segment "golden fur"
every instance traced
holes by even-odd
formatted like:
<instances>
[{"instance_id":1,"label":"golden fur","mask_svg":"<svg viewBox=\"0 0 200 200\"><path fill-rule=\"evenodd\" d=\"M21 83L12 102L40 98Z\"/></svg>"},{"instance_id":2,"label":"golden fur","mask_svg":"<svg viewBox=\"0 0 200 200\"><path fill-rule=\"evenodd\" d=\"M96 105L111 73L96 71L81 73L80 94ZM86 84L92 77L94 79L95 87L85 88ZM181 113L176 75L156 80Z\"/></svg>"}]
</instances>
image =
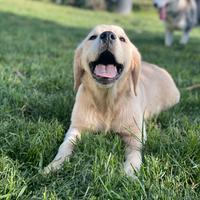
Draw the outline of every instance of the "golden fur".
<instances>
[{"instance_id":1,"label":"golden fur","mask_svg":"<svg viewBox=\"0 0 200 200\"><path fill-rule=\"evenodd\" d=\"M141 154L140 150L142 145L142 134L146 139L146 134L144 124L144 120L155 114L172 106L179 101L180 95L178 90L170 75L163 69L151 64L141 61L140 53L128 38L123 29L117 26L109 25L99 25L93 29L78 47L75 52L74 63L74 86L77 91L76 99L72 114L70 127L62 144L59 149L58 153L55 158L45 169L45 173L49 173L51 170L55 170L61 167L64 161L68 158L72 151L74 142L87 130L94 131L109 131L111 130L120 134L127 145L126 158L124 165L124 170L128 175L133 176L135 170L139 170L141 163ZM117 37L115 43L109 49L113 54L119 63L123 63L124 69L119 79L108 85L103 85L99 83L91 76L91 72L89 68L89 62L96 60L102 47L98 37L94 40L88 40L93 34L98 36L105 31L112 31ZM118 38L123 36L126 42L121 42Z\"/></svg>"}]
</instances>

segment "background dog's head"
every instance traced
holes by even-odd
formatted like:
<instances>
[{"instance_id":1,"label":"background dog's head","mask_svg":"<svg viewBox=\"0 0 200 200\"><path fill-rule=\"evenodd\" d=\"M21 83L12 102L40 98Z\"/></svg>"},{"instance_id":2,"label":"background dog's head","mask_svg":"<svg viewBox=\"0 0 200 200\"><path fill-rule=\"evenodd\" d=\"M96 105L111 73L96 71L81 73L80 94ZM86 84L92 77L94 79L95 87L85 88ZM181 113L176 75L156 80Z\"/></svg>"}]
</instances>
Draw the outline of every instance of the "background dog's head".
<instances>
[{"instance_id":1,"label":"background dog's head","mask_svg":"<svg viewBox=\"0 0 200 200\"><path fill-rule=\"evenodd\" d=\"M178 2L178 0L153 0L153 3L154 7L155 7L159 9L166 6L166 5L171 3L174 2Z\"/></svg>"},{"instance_id":2,"label":"background dog's head","mask_svg":"<svg viewBox=\"0 0 200 200\"><path fill-rule=\"evenodd\" d=\"M140 55L137 49L130 41L122 28L112 25L99 25L93 29L78 47L75 52L74 63L74 71L75 89L77 89L81 83L81 79L84 74L86 74L98 85L106 88L111 87L118 81L124 77L131 72L134 84L134 88L136 88L140 70L141 60Z\"/></svg>"},{"instance_id":3,"label":"background dog's head","mask_svg":"<svg viewBox=\"0 0 200 200\"><path fill-rule=\"evenodd\" d=\"M153 0L153 3L154 7L158 9L159 13L160 20L166 20L167 16L167 7L171 6L170 5L174 8L176 5L174 5L179 3L179 0Z\"/></svg>"}]
</instances>

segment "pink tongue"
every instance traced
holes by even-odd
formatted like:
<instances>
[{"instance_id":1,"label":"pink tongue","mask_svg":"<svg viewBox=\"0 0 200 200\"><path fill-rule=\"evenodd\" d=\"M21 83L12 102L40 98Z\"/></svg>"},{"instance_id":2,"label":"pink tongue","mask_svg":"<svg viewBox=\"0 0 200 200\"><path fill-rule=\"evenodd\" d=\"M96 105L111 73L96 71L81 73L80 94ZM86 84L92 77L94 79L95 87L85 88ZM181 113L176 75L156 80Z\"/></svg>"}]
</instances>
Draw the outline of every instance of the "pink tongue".
<instances>
[{"instance_id":1,"label":"pink tongue","mask_svg":"<svg viewBox=\"0 0 200 200\"><path fill-rule=\"evenodd\" d=\"M101 77L110 78L114 78L117 74L117 70L115 66L111 64L110 65L106 65L98 64L100 65L96 65L94 72L97 76Z\"/></svg>"},{"instance_id":2,"label":"pink tongue","mask_svg":"<svg viewBox=\"0 0 200 200\"><path fill-rule=\"evenodd\" d=\"M165 6L161 8L160 7L159 12L160 16L160 20L165 20L166 18L166 7Z\"/></svg>"}]
</instances>

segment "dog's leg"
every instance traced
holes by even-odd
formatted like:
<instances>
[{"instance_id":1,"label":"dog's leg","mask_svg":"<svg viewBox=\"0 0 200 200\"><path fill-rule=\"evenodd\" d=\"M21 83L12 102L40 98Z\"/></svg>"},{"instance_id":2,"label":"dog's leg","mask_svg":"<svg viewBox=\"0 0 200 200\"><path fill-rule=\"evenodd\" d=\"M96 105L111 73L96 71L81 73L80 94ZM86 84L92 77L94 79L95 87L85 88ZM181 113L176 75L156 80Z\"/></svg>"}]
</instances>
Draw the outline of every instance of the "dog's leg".
<instances>
[{"instance_id":1,"label":"dog's leg","mask_svg":"<svg viewBox=\"0 0 200 200\"><path fill-rule=\"evenodd\" d=\"M183 45L187 44L187 43L189 39L189 32L191 31L184 31L182 37L180 41L180 44L184 44Z\"/></svg>"},{"instance_id":2,"label":"dog's leg","mask_svg":"<svg viewBox=\"0 0 200 200\"><path fill-rule=\"evenodd\" d=\"M165 37L165 45L169 47L172 45L173 41L173 32L167 29L166 28Z\"/></svg>"},{"instance_id":3,"label":"dog's leg","mask_svg":"<svg viewBox=\"0 0 200 200\"><path fill-rule=\"evenodd\" d=\"M124 169L126 174L129 176L134 178L134 171L139 171L142 161L142 157L141 153L142 147L142 143L143 143L141 138L136 138L136 136L128 135L124 136L122 136L122 138L127 146L126 149L126 160L124 164Z\"/></svg>"},{"instance_id":4,"label":"dog's leg","mask_svg":"<svg viewBox=\"0 0 200 200\"><path fill-rule=\"evenodd\" d=\"M73 147L76 141L76 140L80 138L81 134L79 130L75 128L70 128L67 132L63 142L60 146L57 154L53 160L48 166L44 168L44 174L47 174L52 171L55 171L61 168L65 160L67 160L71 154L73 150Z\"/></svg>"}]
</instances>

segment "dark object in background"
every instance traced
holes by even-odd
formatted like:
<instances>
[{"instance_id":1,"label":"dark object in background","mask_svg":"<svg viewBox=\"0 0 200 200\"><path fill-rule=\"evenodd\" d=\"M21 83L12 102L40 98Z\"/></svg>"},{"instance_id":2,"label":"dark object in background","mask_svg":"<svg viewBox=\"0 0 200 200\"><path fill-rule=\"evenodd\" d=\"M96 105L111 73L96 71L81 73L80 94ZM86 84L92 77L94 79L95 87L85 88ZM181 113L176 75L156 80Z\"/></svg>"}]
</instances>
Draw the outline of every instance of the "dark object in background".
<instances>
[{"instance_id":1,"label":"dark object in background","mask_svg":"<svg viewBox=\"0 0 200 200\"><path fill-rule=\"evenodd\" d=\"M121 14L129 14L132 10L132 0L53 0L58 4L66 4L79 7L92 9L95 10L107 10L117 12Z\"/></svg>"},{"instance_id":2,"label":"dark object in background","mask_svg":"<svg viewBox=\"0 0 200 200\"><path fill-rule=\"evenodd\" d=\"M200 25L200 0L196 0L197 7L198 19L198 25Z\"/></svg>"},{"instance_id":3,"label":"dark object in background","mask_svg":"<svg viewBox=\"0 0 200 200\"><path fill-rule=\"evenodd\" d=\"M92 9L97 10L105 10L106 8L106 4L105 0L72 0L74 1L73 5L79 7Z\"/></svg>"},{"instance_id":4,"label":"dark object in background","mask_svg":"<svg viewBox=\"0 0 200 200\"><path fill-rule=\"evenodd\" d=\"M121 14L129 14L132 10L132 0L106 0L107 8L109 10L117 12Z\"/></svg>"}]
</instances>

